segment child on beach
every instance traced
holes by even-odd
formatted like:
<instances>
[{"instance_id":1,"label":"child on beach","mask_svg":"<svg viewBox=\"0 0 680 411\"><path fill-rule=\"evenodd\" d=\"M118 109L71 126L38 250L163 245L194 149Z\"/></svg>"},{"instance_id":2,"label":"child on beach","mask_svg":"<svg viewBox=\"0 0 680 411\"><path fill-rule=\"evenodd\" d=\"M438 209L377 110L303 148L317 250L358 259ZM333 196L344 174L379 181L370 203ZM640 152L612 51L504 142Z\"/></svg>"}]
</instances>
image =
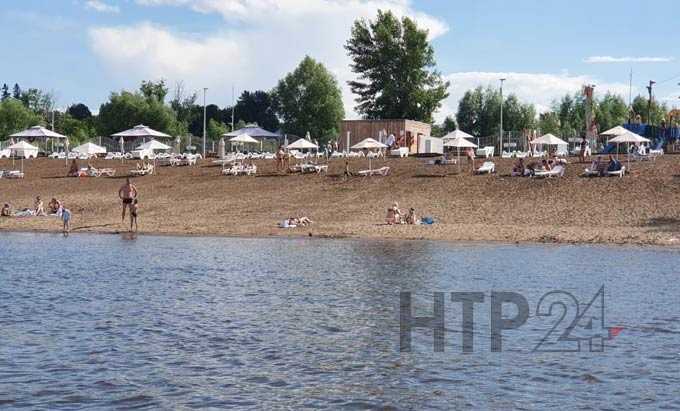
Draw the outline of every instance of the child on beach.
<instances>
[{"instance_id":1,"label":"child on beach","mask_svg":"<svg viewBox=\"0 0 680 411\"><path fill-rule=\"evenodd\" d=\"M63 223L63 230L64 234L68 234L69 233L71 228L70 224L71 216L71 212L70 210L66 208L62 208L62 212L61 216Z\"/></svg>"},{"instance_id":2,"label":"child on beach","mask_svg":"<svg viewBox=\"0 0 680 411\"><path fill-rule=\"evenodd\" d=\"M37 196L34 205L34 215L37 216L45 216L46 214L44 208L43 202L40 197L41 196Z\"/></svg>"},{"instance_id":3,"label":"child on beach","mask_svg":"<svg viewBox=\"0 0 680 411\"><path fill-rule=\"evenodd\" d=\"M135 198L130 206L130 232L134 231L133 230L133 224L134 226L135 233L138 229L137 221L139 205L138 204L138 200Z\"/></svg>"},{"instance_id":4,"label":"child on beach","mask_svg":"<svg viewBox=\"0 0 680 411\"><path fill-rule=\"evenodd\" d=\"M4 217L8 217L12 216L12 212L11 207L9 203L5 203L1 210L0 211L0 216Z\"/></svg>"}]
</instances>

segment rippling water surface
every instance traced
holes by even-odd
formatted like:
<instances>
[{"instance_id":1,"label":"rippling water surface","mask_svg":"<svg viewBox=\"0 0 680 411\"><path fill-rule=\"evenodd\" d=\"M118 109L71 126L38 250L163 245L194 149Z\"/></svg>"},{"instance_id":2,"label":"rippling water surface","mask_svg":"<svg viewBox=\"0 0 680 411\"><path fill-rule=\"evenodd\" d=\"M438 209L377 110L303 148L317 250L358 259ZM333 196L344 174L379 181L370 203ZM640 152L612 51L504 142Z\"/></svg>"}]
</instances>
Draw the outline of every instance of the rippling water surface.
<instances>
[{"instance_id":1,"label":"rippling water surface","mask_svg":"<svg viewBox=\"0 0 680 411\"><path fill-rule=\"evenodd\" d=\"M0 408L53 409L141 408L348 409L429 409L644 408L680 408L680 252L668 249L616 248L583 246L475 245L423 242L143 237L133 240L112 236L76 235L69 236L0 233ZM605 341L605 352L531 352L549 328L552 321L534 316L539 298L551 290L566 290L586 304L604 284L606 325L624 328L617 338ZM447 292L445 352L433 352L431 331L414 330L412 353L399 352L399 291L412 291L414 315L433 315L432 292ZM526 324L517 330L503 332L503 352L491 352L489 341L490 291L515 291L525 296L532 312ZM485 303L476 304L474 353L461 353L461 309L447 294L456 291L485 292ZM504 315L515 315L511 306Z\"/></svg>"}]
</instances>

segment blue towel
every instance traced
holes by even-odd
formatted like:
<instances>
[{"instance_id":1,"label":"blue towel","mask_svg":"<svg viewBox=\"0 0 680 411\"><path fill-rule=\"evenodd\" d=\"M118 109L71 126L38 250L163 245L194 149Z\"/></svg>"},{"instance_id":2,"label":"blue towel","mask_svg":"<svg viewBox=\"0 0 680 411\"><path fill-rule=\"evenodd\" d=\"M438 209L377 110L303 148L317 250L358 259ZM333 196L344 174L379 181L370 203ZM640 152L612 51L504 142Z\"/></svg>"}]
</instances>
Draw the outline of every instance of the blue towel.
<instances>
[{"instance_id":1,"label":"blue towel","mask_svg":"<svg viewBox=\"0 0 680 411\"><path fill-rule=\"evenodd\" d=\"M427 225L431 225L434 224L434 221L432 217L423 217L421 220L421 224Z\"/></svg>"}]
</instances>

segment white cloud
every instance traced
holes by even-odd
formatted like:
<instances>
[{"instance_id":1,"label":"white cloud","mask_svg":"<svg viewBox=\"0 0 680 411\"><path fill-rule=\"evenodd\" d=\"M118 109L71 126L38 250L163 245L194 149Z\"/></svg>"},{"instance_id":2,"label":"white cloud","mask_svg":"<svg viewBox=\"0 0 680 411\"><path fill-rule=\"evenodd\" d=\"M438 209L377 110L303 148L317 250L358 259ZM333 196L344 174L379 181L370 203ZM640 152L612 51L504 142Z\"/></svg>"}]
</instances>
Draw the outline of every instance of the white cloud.
<instances>
[{"instance_id":1,"label":"white cloud","mask_svg":"<svg viewBox=\"0 0 680 411\"><path fill-rule=\"evenodd\" d=\"M90 30L90 44L92 49L121 80L122 86L133 87L143 79L164 78L172 85L176 81L183 81L188 89L209 88L209 97L214 104L230 104L232 84L237 90L271 89L285 73L293 70L306 54L323 63L334 74L343 90L343 99L348 117L353 115L354 98L345 82L354 78L344 46L350 35L352 24L357 18L374 18L378 9L390 9L398 16L409 16L417 20L420 26L427 28L433 38L446 32L449 28L443 21L413 9L410 0L135 0L140 5L186 7L196 12L220 14L229 28L209 34L179 33L169 28L147 22L131 26L99 27Z\"/></svg>"},{"instance_id":2,"label":"white cloud","mask_svg":"<svg viewBox=\"0 0 680 411\"><path fill-rule=\"evenodd\" d=\"M621 83L603 83L587 75L579 75L540 73L497 72L460 72L447 75L446 79L451 82L450 95L443 105L437 116L438 121L443 119L446 115L456 113L459 101L467 90L480 86L499 88L499 79L506 78L503 86L504 95L515 94L521 101L534 104L538 112L544 112L549 110L553 101L560 98L566 94L579 92L585 84L596 84L596 95L604 95L607 91L624 96L628 95L629 85Z\"/></svg>"},{"instance_id":3,"label":"white cloud","mask_svg":"<svg viewBox=\"0 0 680 411\"><path fill-rule=\"evenodd\" d=\"M107 13L119 13L120 11L119 7L115 5L110 5L100 0L90 0L86 1L85 6L87 9L94 10L98 12Z\"/></svg>"},{"instance_id":4,"label":"white cloud","mask_svg":"<svg viewBox=\"0 0 680 411\"><path fill-rule=\"evenodd\" d=\"M669 57L629 57L631 56L624 57L602 56L592 56L585 59L584 58L584 62L590 64L596 64L619 63L662 63L673 62L675 58Z\"/></svg>"}]
</instances>

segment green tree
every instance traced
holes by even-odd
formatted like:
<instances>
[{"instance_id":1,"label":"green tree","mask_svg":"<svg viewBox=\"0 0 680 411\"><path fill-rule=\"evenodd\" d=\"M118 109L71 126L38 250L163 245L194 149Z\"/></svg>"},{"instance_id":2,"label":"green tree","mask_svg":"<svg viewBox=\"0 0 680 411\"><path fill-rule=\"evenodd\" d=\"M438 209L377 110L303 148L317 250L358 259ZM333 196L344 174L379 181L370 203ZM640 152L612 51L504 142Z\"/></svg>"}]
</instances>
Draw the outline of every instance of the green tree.
<instances>
[{"instance_id":1,"label":"green tree","mask_svg":"<svg viewBox=\"0 0 680 411\"><path fill-rule=\"evenodd\" d=\"M82 103L78 103L68 107L67 112L73 118L80 121L89 119L92 117L92 113L86 105Z\"/></svg>"},{"instance_id":2,"label":"green tree","mask_svg":"<svg viewBox=\"0 0 680 411\"><path fill-rule=\"evenodd\" d=\"M22 92L20 87L16 82L13 88L13 92L12 97L18 100L19 98L20 100L21 96Z\"/></svg>"},{"instance_id":3,"label":"green tree","mask_svg":"<svg viewBox=\"0 0 680 411\"><path fill-rule=\"evenodd\" d=\"M461 130L476 136L481 136L481 117L483 106L483 101L484 97L481 85L473 90L467 90L462 99L460 100L456 117L457 122Z\"/></svg>"},{"instance_id":4,"label":"green tree","mask_svg":"<svg viewBox=\"0 0 680 411\"><path fill-rule=\"evenodd\" d=\"M560 134L561 127L559 114L553 111L541 114L538 125L541 134L546 134L550 133L556 135Z\"/></svg>"},{"instance_id":5,"label":"green tree","mask_svg":"<svg viewBox=\"0 0 680 411\"><path fill-rule=\"evenodd\" d=\"M7 84L5 82L2 87L1 97L0 97L3 101L11 97L11 95L9 92L9 88Z\"/></svg>"},{"instance_id":6,"label":"green tree","mask_svg":"<svg viewBox=\"0 0 680 411\"><path fill-rule=\"evenodd\" d=\"M228 126L225 124L214 119L210 119L207 125L207 138L213 141L219 140L222 135L228 132Z\"/></svg>"},{"instance_id":7,"label":"green tree","mask_svg":"<svg viewBox=\"0 0 680 411\"><path fill-rule=\"evenodd\" d=\"M442 102L448 95L449 82L445 82L439 72L435 70L436 66L433 49L427 39L428 31L420 29L412 19L405 17L400 20L389 11L385 12L379 10L376 20L370 22L363 19L355 21L350 37L345 47L352 60L351 69L359 76L359 80L349 82L352 92L358 96L356 110L368 118L404 118L428 122L432 122L432 114L440 107Z\"/></svg>"},{"instance_id":8,"label":"green tree","mask_svg":"<svg viewBox=\"0 0 680 411\"><path fill-rule=\"evenodd\" d=\"M626 103L622 97L609 93L608 93L598 102L595 114L595 118L600 131L605 131L619 125L627 123L629 111Z\"/></svg>"},{"instance_id":9,"label":"green tree","mask_svg":"<svg viewBox=\"0 0 680 411\"><path fill-rule=\"evenodd\" d=\"M152 81L142 81L140 88L140 92L147 98L153 98L160 102L164 102L166 97L168 93L168 88L166 85L165 80L162 79L156 82Z\"/></svg>"},{"instance_id":10,"label":"green tree","mask_svg":"<svg viewBox=\"0 0 680 411\"><path fill-rule=\"evenodd\" d=\"M650 124L658 126L662 124L666 117L668 112L668 108L665 104L659 105L656 100L652 100L651 109L651 122L649 119L649 111L648 98L639 95L634 98L632 105L632 109L636 116L640 116L642 123L646 124Z\"/></svg>"},{"instance_id":11,"label":"green tree","mask_svg":"<svg viewBox=\"0 0 680 411\"><path fill-rule=\"evenodd\" d=\"M68 112L66 112L55 118L55 130L60 133L69 137L70 142L73 147L80 144L95 136L96 131L91 121L87 119L83 120L80 120L74 117Z\"/></svg>"},{"instance_id":12,"label":"green tree","mask_svg":"<svg viewBox=\"0 0 680 411\"><path fill-rule=\"evenodd\" d=\"M242 119L247 123L255 123L267 130L276 131L279 127L279 120L276 114L276 105L273 95L265 91L258 90L254 92L244 91L241 95L235 107L235 115L238 119Z\"/></svg>"},{"instance_id":13,"label":"green tree","mask_svg":"<svg viewBox=\"0 0 680 411\"><path fill-rule=\"evenodd\" d=\"M337 137L339 124L344 116L344 111L340 89L335 78L325 67L308 56L306 56L295 70L284 77L278 84L275 91L276 97L280 103L278 108L280 116L283 120L283 131L303 137L308 130L313 137L323 143L332 137Z\"/></svg>"},{"instance_id":14,"label":"green tree","mask_svg":"<svg viewBox=\"0 0 680 411\"><path fill-rule=\"evenodd\" d=\"M123 91L119 93L112 93L108 101L100 106L97 124L97 130L100 135L108 136L117 132L131 128L138 124L142 124L174 136L179 135L186 129L178 122L172 109L155 98L148 98L142 94Z\"/></svg>"},{"instance_id":15,"label":"green tree","mask_svg":"<svg viewBox=\"0 0 680 411\"><path fill-rule=\"evenodd\" d=\"M41 119L39 116L24 106L19 100L10 98L0 102L0 138L5 138L9 135L40 123Z\"/></svg>"},{"instance_id":16,"label":"green tree","mask_svg":"<svg viewBox=\"0 0 680 411\"><path fill-rule=\"evenodd\" d=\"M434 124L432 128L432 136L438 137L442 137L451 132L457 129L457 124L455 119L451 116L446 116L444 120L443 120L441 124Z\"/></svg>"}]
</instances>

